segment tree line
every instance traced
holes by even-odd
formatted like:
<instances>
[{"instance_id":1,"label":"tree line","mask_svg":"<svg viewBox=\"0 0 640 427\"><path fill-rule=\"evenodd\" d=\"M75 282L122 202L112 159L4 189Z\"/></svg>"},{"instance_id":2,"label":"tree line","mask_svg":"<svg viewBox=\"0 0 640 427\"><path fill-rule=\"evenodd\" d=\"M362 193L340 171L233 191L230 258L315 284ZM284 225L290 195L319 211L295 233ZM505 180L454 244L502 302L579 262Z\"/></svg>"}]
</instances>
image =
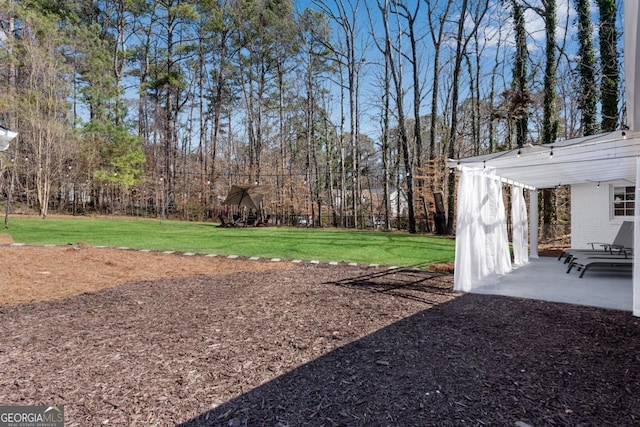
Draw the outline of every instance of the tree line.
<instances>
[{"instance_id":1,"label":"tree line","mask_svg":"<svg viewBox=\"0 0 640 427\"><path fill-rule=\"evenodd\" d=\"M356 227L375 226L452 234L455 215L455 176L446 169L444 160L613 130L623 126L619 48L619 5L613 0L588 1L524 0L308 0L0 0L0 124L21 134L0 157L1 187L6 210L35 209L45 218L50 212L117 214L204 220L237 212L237 207L222 205L231 184L258 185L266 194L262 210L277 224L295 224L303 216L306 224ZM541 197L541 219L546 223L556 222L558 201L551 189Z\"/></svg>"}]
</instances>

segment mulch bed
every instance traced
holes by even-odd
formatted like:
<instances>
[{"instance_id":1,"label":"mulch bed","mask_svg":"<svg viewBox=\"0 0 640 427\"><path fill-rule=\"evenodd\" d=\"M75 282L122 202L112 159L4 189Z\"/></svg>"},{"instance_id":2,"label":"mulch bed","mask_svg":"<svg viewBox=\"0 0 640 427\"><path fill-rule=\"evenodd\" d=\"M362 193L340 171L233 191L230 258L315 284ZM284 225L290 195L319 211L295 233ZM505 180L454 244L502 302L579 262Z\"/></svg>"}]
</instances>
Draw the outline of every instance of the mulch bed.
<instances>
[{"instance_id":1,"label":"mulch bed","mask_svg":"<svg viewBox=\"0 0 640 427\"><path fill-rule=\"evenodd\" d=\"M0 403L5 405L64 404L66 426L430 426L595 426L640 424L640 320L625 312L484 295L453 293L451 275L418 270L306 264L255 272L197 276L137 282L57 300L0 306Z\"/></svg>"}]
</instances>

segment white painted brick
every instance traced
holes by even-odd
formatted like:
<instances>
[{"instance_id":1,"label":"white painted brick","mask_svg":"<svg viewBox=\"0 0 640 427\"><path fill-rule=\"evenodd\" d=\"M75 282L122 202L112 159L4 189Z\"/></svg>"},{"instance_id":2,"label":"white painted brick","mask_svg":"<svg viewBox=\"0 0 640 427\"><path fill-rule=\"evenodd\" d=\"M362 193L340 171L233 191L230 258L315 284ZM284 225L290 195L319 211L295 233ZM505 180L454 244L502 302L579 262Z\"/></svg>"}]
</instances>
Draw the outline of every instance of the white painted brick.
<instances>
[{"instance_id":1,"label":"white painted brick","mask_svg":"<svg viewBox=\"0 0 640 427\"><path fill-rule=\"evenodd\" d=\"M615 237L623 220L612 218L610 202L610 195L613 186L620 186L631 185L627 181L603 183L598 187L596 183L588 183L571 186L571 247L576 248L590 248L589 242L596 242L611 243Z\"/></svg>"}]
</instances>

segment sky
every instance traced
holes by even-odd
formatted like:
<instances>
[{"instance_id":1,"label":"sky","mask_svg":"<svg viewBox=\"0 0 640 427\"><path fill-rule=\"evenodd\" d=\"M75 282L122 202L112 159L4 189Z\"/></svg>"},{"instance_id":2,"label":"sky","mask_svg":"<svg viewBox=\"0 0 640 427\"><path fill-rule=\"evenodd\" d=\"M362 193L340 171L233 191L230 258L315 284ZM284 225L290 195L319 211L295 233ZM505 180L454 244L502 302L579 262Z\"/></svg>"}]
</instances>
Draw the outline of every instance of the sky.
<instances>
[{"instance_id":1,"label":"sky","mask_svg":"<svg viewBox=\"0 0 640 427\"><path fill-rule=\"evenodd\" d=\"M509 87L513 53L513 32L511 22L511 7L509 1L489 0L490 8L483 20L483 24L479 30L479 40L483 50L480 56L482 70L480 85L484 93L488 93L488 84L493 74L498 73L498 80L502 90ZM337 10L337 6L341 1L348 6L358 7L356 26L360 29L360 37L356 40L359 49L369 65L363 68L361 90L363 110L372 113L367 123L369 129L363 129L363 133L371 134L376 132L377 122L376 116L380 102L380 70L381 56L371 39L371 27L366 10L367 5L373 10L374 20L373 31L379 38L383 33L383 29L379 21L376 0L323 0L321 3L332 10ZM533 8L542 9L542 0L525 0L530 7L525 10L526 29L528 34L527 43L530 57L537 65L531 66L530 71L539 73L535 80L543 81L540 76L545 52L545 21ZM557 24L556 37L560 45L566 45L565 53L568 58L573 58L577 51L577 18L573 0L557 0ZM432 67L433 47L427 32L427 4L425 0L421 0L417 29L423 37L420 43L419 53L421 65L422 80L426 83L423 92L425 99L422 110L425 114L430 111L429 83L433 78L434 71ZM410 67L405 63L405 79L407 90L405 109L411 117L411 89L408 85L412 78L408 73ZM449 34L455 32L457 24L456 14L461 1L454 0L455 6L449 14ZM300 11L307 7L318 9L316 0L294 0L296 9ZM594 19L594 44L597 50L597 30L598 8L596 0L592 0L592 8ZM449 51L442 56L446 60L450 58L456 45L452 40L449 44ZM412 11L419 0L406 0L405 2ZM443 7L447 0L431 0L432 4ZM334 23L334 37L340 37L341 32L339 26ZM467 31L473 26L472 19L467 17ZM469 1L469 8L477 7L478 1ZM439 74L446 79L451 73L446 71ZM464 89L469 87L468 80L460 86ZM620 13L622 15L622 0L618 0ZM500 55L496 57L496 47L501 48ZM405 51L409 43L404 41ZM622 51L622 42L618 47ZM465 98L464 92L460 100Z\"/></svg>"}]
</instances>

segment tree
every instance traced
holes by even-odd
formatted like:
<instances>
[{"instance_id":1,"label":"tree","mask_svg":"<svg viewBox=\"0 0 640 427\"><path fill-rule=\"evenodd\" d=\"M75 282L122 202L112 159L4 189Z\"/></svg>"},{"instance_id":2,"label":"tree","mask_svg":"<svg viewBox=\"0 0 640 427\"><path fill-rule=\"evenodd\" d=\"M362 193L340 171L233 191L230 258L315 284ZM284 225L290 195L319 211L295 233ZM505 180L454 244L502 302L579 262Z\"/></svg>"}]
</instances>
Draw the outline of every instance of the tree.
<instances>
[{"instance_id":1,"label":"tree","mask_svg":"<svg viewBox=\"0 0 640 427\"><path fill-rule=\"evenodd\" d=\"M301 67L305 84L304 94L305 126L305 131L307 150L306 163L312 167L307 168L307 177L312 203L312 213L315 219L314 226L322 226L322 199L321 194L322 186L319 168L318 155L324 142L328 173L331 167L330 160L334 153L331 147L328 118L321 104L320 100L324 91L323 81L332 70L330 58L331 53L326 47L329 40L330 32L326 16L319 12L308 9L303 12L299 20L301 40ZM332 200L332 191L328 190L327 199ZM318 210L316 217L314 208L317 204ZM327 176L327 184L331 183L331 178ZM331 185L326 185L331 189Z\"/></svg>"},{"instance_id":2,"label":"tree","mask_svg":"<svg viewBox=\"0 0 640 427\"><path fill-rule=\"evenodd\" d=\"M385 62L383 82L383 100L381 124L382 138L381 144L383 171L383 203L385 222L385 229L389 229L391 212L390 205L390 190L389 186L390 168L390 133L391 87L391 76L389 56L391 52L385 52ZM385 45L386 49L390 48Z\"/></svg>"},{"instance_id":3,"label":"tree","mask_svg":"<svg viewBox=\"0 0 640 427\"><path fill-rule=\"evenodd\" d=\"M481 1L475 4L476 8L476 13L473 19L473 24L469 33L465 35L465 27L467 15L468 0L462 0L456 38L456 52L454 58L451 103L451 120L449 132L448 151L449 158L455 158L455 147L458 136L458 108L460 84L460 79L462 64L468 43L472 39L480 24L484 15L488 8L488 0ZM455 216L455 174L449 174L448 181L448 201L447 224L445 234L453 234L453 228Z\"/></svg>"},{"instance_id":4,"label":"tree","mask_svg":"<svg viewBox=\"0 0 640 427\"><path fill-rule=\"evenodd\" d=\"M604 132L617 130L619 119L618 105L619 103L619 85L620 81L617 48L616 11L616 0L598 0L598 4L600 12L600 28L599 32L600 46L600 54L602 69L601 92L601 110L602 120L601 127Z\"/></svg>"},{"instance_id":5,"label":"tree","mask_svg":"<svg viewBox=\"0 0 640 427\"><path fill-rule=\"evenodd\" d=\"M314 213L315 225L330 204L335 224L362 227L365 212L373 212L372 203L365 204L363 186L399 185L414 199L424 185L447 196L449 212L440 214L436 229L440 234L453 225L455 184L442 165L441 159L489 151L531 141L552 140L565 125L564 136L575 135L579 116L574 103L581 101L584 133L592 132L587 124L595 94L588 72L593 70L590 53L580 53L578 62L564 52L560 38L553 39L555 0L531 1L547 23L547 47L528 53L524 23L527 0L500 2L451 0L375 1L368 34L360 33L364 3L360 0L313 1L297 16L292 0L12 0L11 7L27 6L31 14L51 23L55 30L46 38L19 23L16 43L31 43L32 59L16 48L6 60L2 49L0 119L20 132L15 194L30 206L40 196L41 203L52 193L51 209L62 207L79 193L71 190L76 183L83 188L83 202L90 206L95 200L135 202L140 214L158 214L158 207L179 218L199 218L192 213L220 208L218 200L231 183L256 181L275 190L267 197L280 224L301 213ZM371 103L381 108L381 152L367 152L371 127L364 124L372 116L361 107L374 75L379 77L382 95ZM578 69L588 78L581 83L584 97L571 92L573 80L553 81L559 70ZM504 40L493 41L510 31L512 5L517 37L515 61L505 60ZM35 76L49 75L47 84L26 78L33 68ZM428 83L430 112L422 113ZM32 66L36 62L52 64L50 71ZM494 108L495 94L503 94L504 102ZM375 52L366 45L371 39L380 44ZM604 66L613 61L603 59L603 78L610 75ZM0 20L0 29L7 31L8 20ZM6 99L21 99L20 109ZM0 37L0 46L13 43ZM40 175L40 165L51 172ZM585 8L588 2L570 2ZM428 139L420 140L428 127ZM8 97L13 87L18 95Z\"/></svg>"},{"instance_id":6,"label":"tree","mask_svg":"<svg viewBox=\"0 0 640 427\"><path fill-rule=\"evenodd\" d=\"M490 153L496 150L498 138L498 131L500 128L500 119L507 117L507 114L496 101L497 93L497 89L500 77L500 68L504 66L505 61L501 59L505 51L502 47L505 40L503 35L504 29L502 22L505 18L503 11L510 7L513 8L513 3L504 2L501 7L496 9L496 15L500 23L496 27L491 38L496 41L495 46L494 63L490 75L489 91L487 103L489 118L487 129L487 148ZM506 138L507 145L511 147L511 135L507 133ZM516 60L514 59L513 75L516 76L515 65ZM516 42L516 50L519 48ZM514 17L512 12L511 17ZM516 26L515 19L514 26Z\"/></svg>"},{"instance_id":7,"label":"tree","mask_svg":"<svg viewBox=\"0 0 640 427\"><path fill-rule=\"evenodd\" d=\"M576 6L578 17L578 39L579 43L578 60L578 68L580 79L580 90L578 100L578 106L581 111L581 126L583 135L587 136L596 134L599 130L596 114L597 114L597 95L596 72L596 59L592 36L593 32L591 16L590 0L576 0Z\"/></svg>"},{"instance_id":8,"label":"tree","mask_svg":"<svg viewBox=\"0 0 640 427\"><path fill-rule=\"evenodd\" d=\"M330 8L328 2L314 0L315 4L333 21L338 25L344 45L341 49L335 42L327 47L331 50L340 70L346 70L346 78L340 82L341 88L347 90L349 120L350 130L346 133L349 137L349 147L351 159L351 205L354 222L354 227L358 227L359 223L360 197L360 156L359 145L360 115L360 73L365 60L358 50L358 12L360 5L360 0L333 0L336 8ZM365 46L359 46L364 52ZM345 192L346 183L342 187ZM340 133L345 136L345 131Z\"/></svg>"},{"instance_id":9,"label":"tree","mask_svg":"<svg viewBox=\"0 0 640 427\"><path fill-rule=\"evenodd\" d=\"M397 2L396 6L398 10L397 13L401 15L407 22L406 29L409 38L410 48L410 52L407 56L410 62L412 79L414 124L413 130L414 144L414 167L411 173L412 179L422 168L422 161L423 141L422 126L421 105L423 98L422 91L423 83L420 79L420 63L418 53L418 41L419 37L416 33L416 23L418 19L421 1L417 1L414 10L410 11L407 5L403 2ZM409 209L409 229L412 230L412 223L415 233L415 216L414 209ZM414 187L413 183L407 192L408 199L412 201L415 199L414 194ZM424 185L423 177L418 177L416 181L419 193L423 189ZM425 208L425 219L427 231L431 231L430 224L427 212Z\"/></svg>"},{"instance_id":10,"label":"tree","mask_svg":"<svg viewBox=\"0 0 640 427\"><path fill-rule=\"evenodd\" d=\"M528 56L524 15L524 11L522 5L516 0L512 0L513 15L514 19L516 49L513 68L513 95L511 103L511 115L515 118L516 130L516 141L518 147L523 147L526 142L528 127L528 110L530 99L528 84L527 66Z\"/></svg>"},{"instance_id":11,"label":"tree","mask_svg":"<svg viewBox=\"0 0 640 427\"><path fill-rule=\"evenodd\" d=\"M212 86L209 91L209 109L208 114L212 117L210 155L210 168L205 170L212 180L217 178L216 160L222 129L222 124L225 117L225 111L229 111L229 107L233 99L229 76L231 58L236 54L232 50L231 44L233 28L233 22L229 5L226 1L206 8L210 16L204 27L211 32L214 39L211 43L213 53L211 60L215 65L211 70L212 78Z\"/></svg>"},{"instance_id":12,"label":"tree","mask_svg":"<svg viewBox=\"0 0 640 427\"><path fill-rule=\"evenodd\" d=\"M400 56L400 46L393 46L392 42L392 38L389 26L389 15L390 9L389 0L385 0L385 4L378 3L378 7L382 13L385 31L384 46L383 51L388 56L384 61L388 61L389 69L395 91L395 104L398 120L398 135L399 145L405 172L404 177L407 190L407 196L409 231L411 233L416 233L416 224L414 208L413 173L413 161L409 147L409 141L407 129L407 124L404 109L404 90L402 78L402 69L400 60L396 59L396 55Z\"/></svg>"},{"instance_id":13,"label":"tree","mask_svg":"<svg viewBox=\"0 0 640 427\"><path fill-rule=\"evenodd\" d=\"M33 174L40 214L44 219L48 214L52 185L62 172L65 161L71 157L73 137L71 133L69 110L67 102L70 94L70 69L64 62L64 57L59 54L61 48L66 43L55 16L44 17L36 11L24 12L21 18L23 28L14 50L19 64L16 82L17 87L18 121L25 152L29 159L27 166Z\"/></svg>"},{"instance_id":14,"label":"tree","mask_svg":"<svg viewBox=\"0 0 640 427\"><path fill-rule=\"evenodd\" d=\"M16 97L16 62L13 57L13 48L15 41L15 8L13 4L6 11L4 15L6 25L5 29L0 27L0 33L5 36L7 41L4 49L0 49L0 64L5 64L0 75L4 90L0 91L0 107L2 123L8 124L11 129L15 128L17 121L17 109L14 101ZM11 163L11 176L9 180L5 209L4 227L8 229L9 223L9 215L11 207L12 198L16 182L18 162L18 141L14 141L12 149L13 155L13 160Z\"/></svg>"},{"instance_id":15,"label":"tree","mask_svg":"<svg viewBox=\"0 0 640 427\"><path fill-rule=\"evenodd\" d=\"M442 48L445 38L445 22L447 21L450 9L453 4L453 0L447 0L444 7L439 14L435 13L438 9L438 2L434 0L425 0L427 3L427 16L430 33L434 49L433 58L433 71L431 91L431 108L429 132L429 147L427 161L430 169L435 173L436 147L436 132L438 128L438 119L439 109L438 105L439 99L440 75L441 71L440 60ZM441 215L437 215L435 219L435 229L438 234L443 234L447 232L446 219ZM436 191L435 180L432 180L432 191Z\"/></svg>"},{"instance_id":16,"label":"tree","mask_svg":"<svg viewBox=\"0 0 640 427\"><path fill-rule=\"evenodd\" d=\"M542 125L542 144L552 144L558 137L557 91L557 49L558 47L555 34L557 25L557 9L556 0L542 0L543 8L532 8L545 20L545 29L546 51L544 82L543 118ZM550 224L554 223L556 218L555 199L555 189L543 189L541 202L542 218L543 224Z\"/></svg>"},{"instance_id":17,"label":"tree","mask_svg":"<svg viewBox=\"0 0 640 427\"><path fill-rule=\"evenodd\" d=\"M545 24L546 46L546 58L545 65L544 86L543 139L543 144L551 144L557 139L558 135L557 94L557 45L555 37L555 33L557 24L557 11L556 0L543 0Z\"/></svg>"},{"instance_id":18,"label":"tree","mask_svg":"<svg viewBox=\"0 0 640 427\"><path fill-rule=\"evenodd\" d=\"M111 122L91 122L85 126L84 133L86 138L94 141L94 146L99 147L98 157L99 165L93 176L101 182L113 184L122 189L127 190L140 182L145 157L137 137L133 136L125 127Z\"/></svg>"},{"instance_id":19,"label":"tree","mask_svg":"<svg viewBox=\"0 0 640 427\"><path fill-rule=\"evenodd\" d=\"M155 5L155 10L159 32L156 36L155 55L151 66L150 81L146 87L150 90L152 96L155 101L157 126L160 130L163 150L162 155L163 165L162 169L164 198L169 209L175 207L176 199L176 180L179 140L179 128L180 114L188 99L184 97L186 85L185 72L183 61L193 52L190 45L193 39L187 37L191 28L189 24L198 17L192 4L187 1L179 0L156 0Z\"/></svg>"},{"instance_id":20,"label":"tree","mask_svg":"<svg viewBox=\"0 0 640 427\"><path fill-rule=\"evenodd\" d=\"M124 74L123 19L124 10L119 10L114 21L119 25L116 31L117 37L105 36L111 29L106 27L101 30L97 24L86 26L76 26L71 29L75 47L70 58L76 69L83 103L87 105L90 113L82 128L82 139L81 148L84 164L90 166L92 172L87 174L101 184L110 184L120 192L124 192L140 182L145 158L138 138L134 136L126 121L128 115L122 99L122 79ZM107 200L104 192L100 200L113 206L117 200ZM109 194L118 197L123 201L123 193Z\"/></svg>"}]
</instances>

